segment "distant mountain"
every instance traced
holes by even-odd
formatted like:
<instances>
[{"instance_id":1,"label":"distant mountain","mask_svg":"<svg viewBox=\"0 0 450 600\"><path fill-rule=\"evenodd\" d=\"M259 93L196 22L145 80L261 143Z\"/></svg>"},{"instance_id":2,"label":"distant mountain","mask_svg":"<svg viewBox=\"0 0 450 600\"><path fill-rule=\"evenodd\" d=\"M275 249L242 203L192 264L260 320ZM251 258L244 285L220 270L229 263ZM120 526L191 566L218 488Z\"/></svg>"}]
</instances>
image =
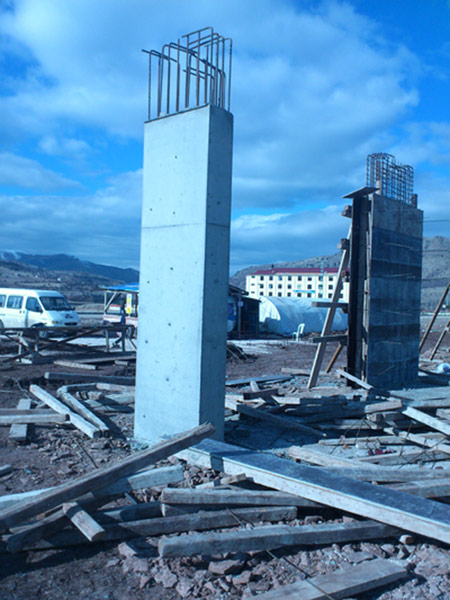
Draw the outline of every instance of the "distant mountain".
<instances>
[{"instance_id":1,"label":"distant mountain","mask_svg":"<svg viewBox=\"0 0 450 600\"><path fill-rule=\"evenodd\" d=\"M74 256L64 254L48 255L38 255L9 251L2 251L0 255L2 261L15 263L32 266L51 271L65 271L91 274L96 275L124 283L130 283L138 281L139 277L139 273L137 270L130 268L123 269L118 267L103 265L87 261L81 260Z\"/></svg>"},{"instance_id":2,"label":"distant mountain","mask_svg":"<svg viewBox=\"0 0 450 600\"><path fill-rule=\"evenodd\" d=\"M423 239L422 292L422 308L429 311L435 307L445 287L450 280L450 239L442 236L437 236ZM281 268L332 267L337 267L342 253L338 252L332 255L321 256L303 260L260 265L248 267L235 273L230 280L232 284L245 289L246 275L250 274L259 269L265 269L273 267ZM447 303L450 304L450 298Z\"/></svg>"}]
</instances>

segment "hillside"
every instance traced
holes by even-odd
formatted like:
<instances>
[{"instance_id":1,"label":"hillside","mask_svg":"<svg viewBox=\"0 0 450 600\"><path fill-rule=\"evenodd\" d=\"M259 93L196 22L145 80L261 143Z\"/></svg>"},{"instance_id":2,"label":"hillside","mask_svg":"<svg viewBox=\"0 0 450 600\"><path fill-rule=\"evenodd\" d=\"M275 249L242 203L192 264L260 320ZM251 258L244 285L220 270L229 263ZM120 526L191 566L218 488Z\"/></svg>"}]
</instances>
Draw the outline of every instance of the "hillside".
<instances>
[{"instance_id":1,"label":"hillside","mask_svg":"<svg viewBox=\"0 0 450 600\"><path fill-rule=\"evenodd\" d=\"M42 288L59 290L72 302L103 302L103 293L101 288L113 285L138 281L139 273L133 269L123 269L79 260L75 257L60 254L51 256L31 255L6 251L8 252L0 252L0 286L32 288Z\"/></svg>"},{"instance_id":2,"label":"hillside","mask_svg":"<svg viewBox=\"0 0 450 600\"><path fill-rule=\"evenodd\" d=\"M450 279L450 238L440 236L436 236L432 238L424 238L423 243L422 301L422 308L429 311L435 307L445 287ZM266 264L248 267L237 272L231 277L230 281L232 284L245 289L245 281L246 275L250 274L258 269L270 268L274 266L279 267L304 268L307 267L338 267L341 253L338 252L332 255L315 257L298 261L283 262L272 264Z\"/></svg>"}]
</instances>

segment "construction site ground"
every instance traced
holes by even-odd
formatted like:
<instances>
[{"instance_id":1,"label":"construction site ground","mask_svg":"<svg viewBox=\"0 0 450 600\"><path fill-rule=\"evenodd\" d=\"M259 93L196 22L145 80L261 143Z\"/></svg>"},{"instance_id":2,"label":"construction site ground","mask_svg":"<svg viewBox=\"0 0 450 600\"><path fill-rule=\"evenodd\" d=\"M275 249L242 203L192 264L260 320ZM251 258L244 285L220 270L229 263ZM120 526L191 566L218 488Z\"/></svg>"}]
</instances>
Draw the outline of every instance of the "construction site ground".
<instances>
[{"instance_id":1,"label":"construction site ground","mask_svg":"<svg viewBox=\"0 0 450 600\"><path fill-rule=\"evenodd\" d=\"M61 598L81 598L89 600L127 600L197 598L234 598L251 597L302 579L333 571L339 567L359 564L376 556L400 562L409 569L409 575L402 581L360 594L357 598L386 600L409 599L444 599L450 597L450 553L445 545L417 535L306 548L289 546L270 552L241 552L218 555L195 555L172 559L160 558L157 551L157 539L143 538L132 541L89 543L67 548L22 551L14 554L3 550L0 559L0 600L53 600ZM19 444L9 442L9 427L0 427L0 465L11 464L12 472L0 478L0 496L54 486L114 462L132 453L136 448L133 438L133 411L102 415L110 428L110 436L91 439L78 430L67 426L30 426L27 442ZM228 357L227 381L279 374L287 367L305 372L279 384L288 395L305 389L316 348L307 338L302 343L286 340L233 341L244 352L245 357ZM227 411L225 442L265 452L272 451L286 457L289 447L307 445L314 441L295 429L283 429L262 421ZM0 408L16 408L19 400L27 396L30 383L37 384L54 395L61 384L44 379L45 372L81 372L53 364L22 364L14 361L0 365ZM210 469L200 468L171 457L156 466L183 464L185 481L175 486L190 488L218 479L223 475ZM315 509L299 509L295 524L352 521L353 516L331 508ZM320 377L318 394L350 393L346 381L331 374ZM146 502L159 499L161 488L152 489L131 493L136 502ZM112 365L101 369L103 375L134 376L133 367ZM426 363L431 370L439 362L449 362L448 340L445 340L435 363ZM423 356L431 349L440 333L437 329L429 338ZM12 345L2 342L0 356L12 353ZM353 454L342 445L336 452L352 458ZM343 352L333 369L346 365ZM333 345L329 345L323 369L334 351ZM371 449L362 445L355 452L367 455Z\"/></svg>"}]
</instances>

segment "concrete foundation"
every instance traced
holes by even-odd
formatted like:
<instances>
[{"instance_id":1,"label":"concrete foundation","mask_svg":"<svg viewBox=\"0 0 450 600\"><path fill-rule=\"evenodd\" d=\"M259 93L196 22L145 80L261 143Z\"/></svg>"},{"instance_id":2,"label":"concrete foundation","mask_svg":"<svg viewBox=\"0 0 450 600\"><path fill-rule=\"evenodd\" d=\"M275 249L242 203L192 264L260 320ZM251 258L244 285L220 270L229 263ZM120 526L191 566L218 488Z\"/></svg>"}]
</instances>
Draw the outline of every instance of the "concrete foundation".
<instances>
[{"instance_id":1,"label":"concrete foundation","mask_svg":"<svg viewBox=\"0 0 450 600\"><path fill-rule=\"evenodd\" d=\"M135 419L135 436L138 440L153 442L165 435L171 435L209 420L216 428L216 439L223 438L227 319L233 120L231 113L215 106L206 106L146 123L144 146L144 180L141 243L139 319Z\"/></svg>"}]
</instances>

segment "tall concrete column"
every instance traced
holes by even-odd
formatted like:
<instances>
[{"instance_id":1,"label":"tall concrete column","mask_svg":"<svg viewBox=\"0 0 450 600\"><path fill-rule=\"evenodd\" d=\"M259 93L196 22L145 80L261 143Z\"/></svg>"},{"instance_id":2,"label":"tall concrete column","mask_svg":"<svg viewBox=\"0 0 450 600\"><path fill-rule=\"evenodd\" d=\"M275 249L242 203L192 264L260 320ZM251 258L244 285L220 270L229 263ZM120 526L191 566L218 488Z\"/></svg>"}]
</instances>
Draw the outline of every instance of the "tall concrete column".
<instances>
[{"instance_id":1,"label":"tall concrete column","mask_svg":"<svg viewBox=\"0 0 450 600\"><path fill-rule=\"evenodd\" d=\"M152 442L165 435L171 435L209 420L216 428L216 439L223 438L224 414L224 389L226 358L227 313L233 122L232 114L218 106L209 105L148 122L145 126L144 153L144 179L141 241L139 317L135 417L135 437L139 440Z\"/></svg>"}]
</instances>

